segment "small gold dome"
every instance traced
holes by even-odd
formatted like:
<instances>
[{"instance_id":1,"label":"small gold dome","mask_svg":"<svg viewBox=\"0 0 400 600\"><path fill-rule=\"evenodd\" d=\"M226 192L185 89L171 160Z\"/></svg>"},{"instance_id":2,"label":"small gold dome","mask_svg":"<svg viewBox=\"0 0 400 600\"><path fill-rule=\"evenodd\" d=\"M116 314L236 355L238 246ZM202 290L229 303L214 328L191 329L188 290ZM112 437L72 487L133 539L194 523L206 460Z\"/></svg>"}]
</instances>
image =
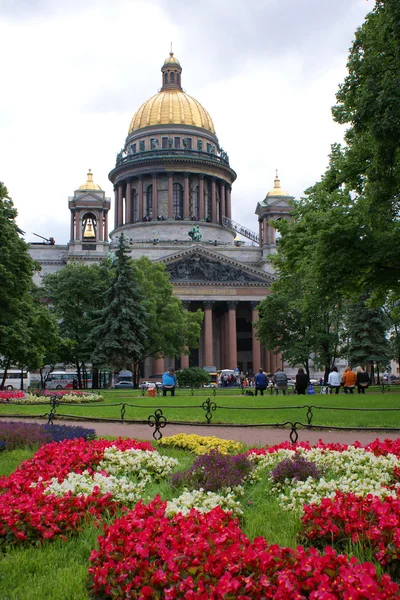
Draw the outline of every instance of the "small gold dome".
<instances>
[{"instance_id":1,"label":"small gold dome","mask_svg":"<svg viewBox=\"0 0 400 600\"><path fill-rule=\"evenodd\" d=\"M289 195L287 191L282 189L280 186L280 181L278 177L278 173L276 170L276 177L274 181L274 188L267 193L265 197L276 196L284 196L288 197Z\"/></svg>"},{"instance_id":2,"label":"small gold dome","mask_svg":"<svg viewBox=\"0 0 400 600\"><path fill-rule=\"evenodd\" d=\"M139 129L150 126L165 125L188 125L203 128L215 134L214 124L209 114L199 102L179 89L163 89L158 93L144 103L133 116L129 129L128 135Z\"/></svg>"},{"instance_id":3,"label":"small gold dome","mask_svg":"<svg viewBox=\"0 0 400 600\"><path fill-rule=\"evenodd\" d=\"M164 66L170 64L181 66L179 60L175 58L174 53L171 51L169 55L165 60L164 62Z\"/></svg>"},{"instance_id":4,"label":"small gold dome","mask_svg":"<svg viewBox=\"0 0 400 600\"><path fill-rule=\"evenodd\" d=\"M95 190L102 191L100 186L97 184L93 182L93 175L90 168L87 175L87 181L79 187L79 190Z\"/></svg>"}]
</instances>

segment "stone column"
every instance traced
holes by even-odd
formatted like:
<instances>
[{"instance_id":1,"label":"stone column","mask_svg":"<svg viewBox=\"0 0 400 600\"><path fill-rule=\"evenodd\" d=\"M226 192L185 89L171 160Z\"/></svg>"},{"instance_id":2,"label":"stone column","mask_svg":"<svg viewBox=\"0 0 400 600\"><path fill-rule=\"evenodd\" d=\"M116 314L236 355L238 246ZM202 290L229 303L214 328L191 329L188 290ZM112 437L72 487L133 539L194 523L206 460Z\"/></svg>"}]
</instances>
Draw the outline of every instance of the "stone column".
<instances>
[{"instance_id":1,"label":"stone column","mask_svg":"<svg viewBox=\"0 0 400 600\"><path fill-rule=\"evenodd\" d=\"M130 179L127 183L126 188L126 223L131 223L132 219L132 196L131 187L132 183Z\"/></svg>"},{"instance_id":2,"label":"stone column","mask_svg":"<svg viewBox=\"0 0 400 600\"><path fill-rule=\"evenodd\" d=\"M114 228L115 230L118 226L118 187L115 187L114 190Z\"/></svg>"},{"instance_id":3,"label":"stone column","mask_svg":"<svg viewBox=\"0 0 400 600\"><path fill-rule=\"evenodd\" d=\"M226 214L227 218L231 219L231 188L228 186L227 185L226 192Z\"/></svg>"},{"instance_id":4,"label":"stone column","mask_svg":"<svg viewBox=\"0 0 400 600\"><path fill-rule=\"evenodd\" d=\"M263 245L265 245L269 244L269 234L267 220L265 217L263 220Z\"/></svg>"},{"instance_id":5,"label":"stone column","mask_svg":"<svg viewBox=\"0 0 400 600\"><path fill-rule=\"evenodd\" d=\"M213 316L212 314L214 302L204 302L204 358L205 366L214 366L213 338Z\"/></svg>"},{"instance_id":6,"label":"stone column","mask_svg":"<svg viewBox=\"0 0 400 600\"><path fill-rule=\"evenodd\" d=\"M74 240L74 217L75 211L71 210L71 214L70 231L70 242L73 242Z\"/></svg>"},{"instance_id":7,"label":"stone column","mask_svg":"<svg viewBox=\"0 0 400 600\"><path fill-rule=\"evenodd\" d=\"M104 241L108 242L108 211L104 213Z\"/></svg>"},{"instance_id":8,"label":"stone column","mask_svg":"<svg viewBox=\"0 0 400 600\"><path fill-rule=\"evenodd\" d=\"M180 359L180 361L181 369L188 368L189 366L189 355L187 354L182 353Z\"/></svg>"},{"instance_id":9,"label":"stone column","mask_svg":"<svg viewBox=\"0 0 400 600\"><path fill-rule=\"evenodd\" d=\"M118 226L124 225L123 224L124 220L123 209L123 188L121 183L118 187Z\"/></svg>"},{"instance_id":10,"label":"stone column","mask_svg":"<svg viewBox=\"0 0 400 600\"><path fill-rule=\"evenodd\" d=\"M222 180L221 182L220 189L220 221L222 224L223 220L223 217L226 216L225 194L225 184Z\"/></svg>"},{"instance_id":11,"label":"stone column","mask_svg":"<svg viewBox=\"0 0 400 600\"><path fill-rule=\"evenodd\" d=\"M152 205L153 203L152 215L153 219L157 219L158 213L158 186L157 173L153 173L152 180Z\"/></svg>"},{"instance_id":12,"label":"stone column","mask_svg":"<svg viewBox=\"0 0 400 600\"><path fill-rule=\"evenodd\" d=\"M140 176L138 179L138 218L139 222L141 222L143 218L143 178Z\"/></svg>"},{"instance_id":13,"label":"stone column","mask_svg":"<svg viewBox=\"0 0 400 600\"><path fill-rule=\"evenodd\" d=\"M228 318L229 340L229 366L226 368L236 369L237 365L237 343L236 320L236 314L237 302L228 302Z\"/></svg>"},{"instance_id":14,"label":"stone column","mask_svg":"<svg viewBox=\"0 0 400 600\"><path fill-rule=\"evenodd\" d=\"M76 228L75 239L76 241L80 241L81 239L81 212L80 210L76 210L75 213L75 224Z\"/></svg>"},{"instance_id":15,"label":"stone column","mask_svg":"<svg viewBox=\"0 0 400 600\"><path fill-rule=\"evenodd\" d=\"M205 217L205 213L204 192L204 176L200 174L199 179L199 220L200 220L204 221Z\"/></svg>"},{"instance_id":16,"label":"stone column","mask_svg":"<svg viewBox=\"0 0 400 600\"><path fill-rule=\"evenodd\" d=\"M97 223L97 239L102 242L103 240L103 211L99 211L99 217Z\"/></svg>"},{"instance_id":17,"label":"stone column","mask_svg":"<svg viewBox=\"0 0 400 600\"><path fill-rule=\"evenodd\" d=\"M163 374L165 369L164 366L164 357L161 358L153 359L153 373L151 374Z\"/></svg>"},{"instance_id":18,"label":"stone column","mask_svg":"<svg viewBox=\"0 0 400 600\"><path fill-rule=\"evenodd\" d=\"M184 193L183 214L183 218L188 220L189 216L189 174L185 172L184 179Z\"/></svg>"},{"instance_id":19,"label":"stone column","mask_svg":"<svg viewBox=\"0 0 400 600\"><path fill-rule=\"evenodd\" d=\"M173 218L173 173L168 173L168 218Z\"/></svg>"},{"instance_id":20,"label":"stone column","mask_svg":"<svg viewBox=\"0 0 400 600\"><path fill-rule=\"evenodd\" d=\"M276 231L274 227L272 225L270 221L269 226L270 238L270 242L271 244L275 244Z\"/></svg>"},{"instance_id":21,"label":"stone column","mask_svg":"<svg viewBox=\"0 0 400 600\"><path fill-rule=\"evenodd\" d=\"M257 373L258 369L262 367L261 360L261 347L260 342L256 336L256 330L255 332L254 322L258 321L259 315L257 307L259 302L252 302L252 343L253 365L253 372Z\"/></svg>"},{"instance_id":22,"label":"stone column","mask_svg":"<svg viewBox=\"0 0 400 600\"><path fill-rule=\"evenodd\" d=\"M263 243L263 233L262 222L263 221L259 220L259 246L262 247Z\"/></svg>"},{"instance_id":23,"label":"stone column","mask_svg":"<svg viewBox=\"0 0 400 600\"><path fill-rule=\"evenodd\" d=\"M212 178L211 185L211 201L212 199L211 206L212 210L211 211L211 219L213 223L215 223L217 219L216 195L216 182L215 178Z\"/></svg>"}]
</instances>

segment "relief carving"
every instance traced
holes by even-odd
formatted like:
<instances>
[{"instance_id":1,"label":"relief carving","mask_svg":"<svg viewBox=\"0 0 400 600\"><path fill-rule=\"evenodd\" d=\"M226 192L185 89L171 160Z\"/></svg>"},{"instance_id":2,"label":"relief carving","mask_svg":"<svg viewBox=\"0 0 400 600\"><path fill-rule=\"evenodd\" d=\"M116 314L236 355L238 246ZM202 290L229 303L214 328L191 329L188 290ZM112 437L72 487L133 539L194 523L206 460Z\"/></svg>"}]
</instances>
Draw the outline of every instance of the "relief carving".
<instances>
[{"instance_id":1,"label":"relief carving","mask_svg":"<svg viewBox=\"0 0 400 600\"><path fill-rule=\"evenodd\" d=\"M171 282L213 282L234 283L243 282L248 283L261 282L265 284L265 280L252 275L237 267L206 257L195 254L189 257L181 259L173 263L166 265L166 269L170 274Z\"/></svg>"}]
</instances>

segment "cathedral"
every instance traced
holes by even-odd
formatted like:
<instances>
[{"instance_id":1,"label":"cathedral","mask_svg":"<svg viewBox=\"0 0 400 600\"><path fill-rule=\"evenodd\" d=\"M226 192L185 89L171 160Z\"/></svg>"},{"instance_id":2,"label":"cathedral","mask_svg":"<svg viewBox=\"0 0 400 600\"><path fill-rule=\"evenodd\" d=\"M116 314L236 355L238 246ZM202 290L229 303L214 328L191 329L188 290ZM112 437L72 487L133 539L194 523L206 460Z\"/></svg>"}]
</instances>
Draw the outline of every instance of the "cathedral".
<instances>
[{"instance_id":1,"label":"cathedral","mask_svg":"<svg viewBox=\"0 0 400 600\"><path fill-rule=\"evenodd\" d=\"M108 223L111 200L94 180L90 169L86 180L68 200L70 215L70 240L67 245L45 244L30 244L30 255L41 264L42 270L38 277L55 272L67 264L76 261L89 265L104 258L121 233L129 240L132 259L143 256L165 265L176 296L181 299L187 310L203 309L204 319L198 348L179 358L146 359L143 377L161 374L168 367L182 368L193 366L239 369L245 373L253 373L260 367L269 372L281 365L281 357L263 348L255 336L252 323L258 319L257 305L268 294L274 275L270 257L276 251L275 230L271 222L289 215L291 197L282 188L277 174L272 188L263 200L254 203L259 227L253 232L233 220L234 208L232 188L237 175L230 164L228 154L220 145L211 116L201 104L182 90L182 67L172 51L161 68L161 90L142 104L131 120L125 142L109 175L114 189L114 224Z\"/></svg>"}]
</instances>

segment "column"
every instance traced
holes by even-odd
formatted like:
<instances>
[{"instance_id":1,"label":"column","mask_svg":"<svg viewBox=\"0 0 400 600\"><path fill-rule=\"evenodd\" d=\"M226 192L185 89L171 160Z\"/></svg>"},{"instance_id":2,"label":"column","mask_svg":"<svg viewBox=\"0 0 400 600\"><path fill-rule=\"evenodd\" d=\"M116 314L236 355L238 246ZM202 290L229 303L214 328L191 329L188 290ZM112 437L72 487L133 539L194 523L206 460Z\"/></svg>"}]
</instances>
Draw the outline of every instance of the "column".
<instances>
[{"instance_id":1,"label":"column","mask_svg":"<svg viewBox=\"0 0 400 600\"><path fill-rule=\"evenodd\" d=\"M118 226L124 225L123 224L123 190L122 185L121 183L118 187Z\"/></svg>"},{"instance_id":2,"label":"column","mask_svg":"<svg viewBox=\"0 0 400 600\"><path fill-rule=\"evenodd\" d=\"M168 218L173 218L173 173L169 173L168 176Z\"/></svg>"},{"instance_id":3,"label":"column","mask_svg":"<svg viewBox=\"0 0 400 600\"><path fill-rule=\"evenodd\" d=\"M141 222L143 218L143 178L140 176L138 179L138 218L139 222Z\"/></svg>"},{"instance_id":4,"label":"column","mask_svg":"<svg viewBox=\"0 0 400 600\"><path fill-rule=\"evenodd\" d=\"M127 183L126 188L126 223L131 223L132 219L132 198L131 187L132 183L130 179Z\"/></svg>"},{"instance_id":5,"label":"column","mask_svg":"<svg viewBox=\"0 0 400 600\"><path fill-rule=\"evenodd\" d=\"M253 365L253 372L257 373L258 369L262 367L261 360L261 347L259 339L256 336L256 332L254 324L259 319L259 315L257 307L259 302L252 302L252 343Z\"/></svg>"},{"instance_id":6,"label":"column","mask_svg":"<svg viewBox=\"0 0 400 600\"><path fill-rule=\"evenodd\" d=\"M157 173L153 173L152 180L152 205L153 203L152 215L153 219L157 219L158 213L158 190Z\"/></svg>"},{"instance_id":7,"label":"column","mask_svg":"<svg viewBox=\"0 0 400 600\"><path fill-rule=\"evenodd\" d=\"M184 195L183 214L183 218L188 220L189 216L189 174L185 173L184 178Z\"/></svg>"},{"instance_id":8,"label":"column","mask_svg":"<svg viewBox=\"0 0 400 600\"><path fill-rule=\"evenodd\" d=\"M75 240L81 240L81 212L78 210L76 210L75 213L75 221L76 229Z\"/></svg>"},{"instance_id":9,"label":"column","mask_svg":"<svg viewBox=\"0 0 400 600\"><path fill-rule=\"evenodd\" d=\"M199 219L203 221L204 221L205 217L204 193L204 176L200 174L199 179Z\"/></svg>"},{"instance_id":10,"label":"column","mask_svg":"<svg viewBox=\"0 0 400 600\"><path fill-rule=\"evenodd\" d=\"M153 373L151 374L163 374L165 369L164 366L164 357L159 358L153 359Z\"/></svg>"},{"instance_id":11,"label":"column","mask_svg":"<svg viewBox=\"0 0 400 600\"><path fill-rule=\"evenodd\" d=\"M222 180L220 187L220 221L222 224L223 220L223 217L226 216L225 197L225 184Z\"/></svg>"},{"instance_id":12,"label":"column","mask_svg":"<svg viewBox=\"0 0 400 600\"><path fill-rule=\"evenodd\" d=\"M182 353L180 357L180 361L181 369L184 369L189 367L189 355L187 354Z\"/></svg>"},{"instance_id":13,"label":"column","mask_svg":"<svg viewBox=\"0 0 400 600\"><path fill-rule=\"evenodd\" d=\"M231 218L231 188L228 186L227 185L226 192L226 215L230 220Z\"/></svg>"},{"instance_id":14,"label":"column","mask_svg":"<svg viewBox=\"0 0 400 600\"><path fill-rule=\"evenodd\" d=\"M262 247L263 243L263 233L262 222L263 221L259 220L259 246Z\"/></svg>"},{"instance_id":15,"label":"column","mask_svg":"<svg viewBox=\"0 0 400 600\"><path fill-rule=\"evenodd\" d=\"M99 212L99 217L97 223L97 239L102 242L103 240L103 212L101 209Z\"/></svg>"},{"instance_id":16,"label":"column","mask_svg":"<svg viewBox=\"0 0 400 600\"><path fill-rule=\"evenodd\" d=\"M213 340L213 324L212 320L213 302L204 302L204 360L205 364L202 366L214 366Z\"/></svg>"},{"instance_id":17,"label":"column","mask_svg":"<svg viewBox=\"0 0 400 600\"><path fill-rule=\"evenodd\" d=\"M229 366L226 368L236 369L237 365L237 344L236 321L236 312L237 302L228 302L228 319L229 341Z\"/></svg>"},{"instance_id":18,"label":"column","mask_svg":"<svg viewBox=\"0 0 400 600\"><path fill-rule=\"evenodd\" d=\"M270 242L271 244L275 244L275 240L276 232L275 228L273 227L271 223L269 225L270 238Z\"/></svg>"},{"instance_id":19,"label":"column","mask_svg":"<svg viewBox=\"0 0 400 600\"><path fill-rule=\"evenodd\" d=\"M108 242L108 211L104 213L104 241Z\"/></svg>"},{"instance_id":20,"label":"column","mask_svg":"<svg viewBox=\"0 0 400 600\"><path fill-rule=\"evenodd\" d=\"M265 245L269 244L268 226L267 221L264 217L263 224L263 244Z\"/></svg>"},{"instance_id":21,"label":"column","mask_svg":"<svg viewBox=\"0 0 400 600\"><path fill-rule=\"evenodd\" d=\"M114 190L114 228L115 230L118 226L118 187L115 187Z\"/></svg>"},{"instance_id":22,"label":"column","mask_svg":"<svg viewBox=\"0 0 400 600\"><path fill-rule=\"evenodd\" d=\"M73 242L74 240L74 215L75 211L71 210L71 214L70 231L70 242Z\"/></svg>"},{"instance_id":23,"label":"column","mask_svg":"<svg viewBox=\"0 0 400 600\"><path fill-rule=\"evenodd\" d=\"M227 312L223 314L224 320L224 361L223 368L229 368L229 331L228 312Z\"/></svg>"},{"instance_id":24,"label":"column","mask_svg":"<svg viewBox=\"0 0 400 600\"><path fill-rule=\"evenodd\" d=\"M212 204L211 219L213 223L215 223L217 219L216 217L217 213L216 206L216 182L215 178L212 178L211 185L211 194Z\"/></svg>"}]
</instances>

